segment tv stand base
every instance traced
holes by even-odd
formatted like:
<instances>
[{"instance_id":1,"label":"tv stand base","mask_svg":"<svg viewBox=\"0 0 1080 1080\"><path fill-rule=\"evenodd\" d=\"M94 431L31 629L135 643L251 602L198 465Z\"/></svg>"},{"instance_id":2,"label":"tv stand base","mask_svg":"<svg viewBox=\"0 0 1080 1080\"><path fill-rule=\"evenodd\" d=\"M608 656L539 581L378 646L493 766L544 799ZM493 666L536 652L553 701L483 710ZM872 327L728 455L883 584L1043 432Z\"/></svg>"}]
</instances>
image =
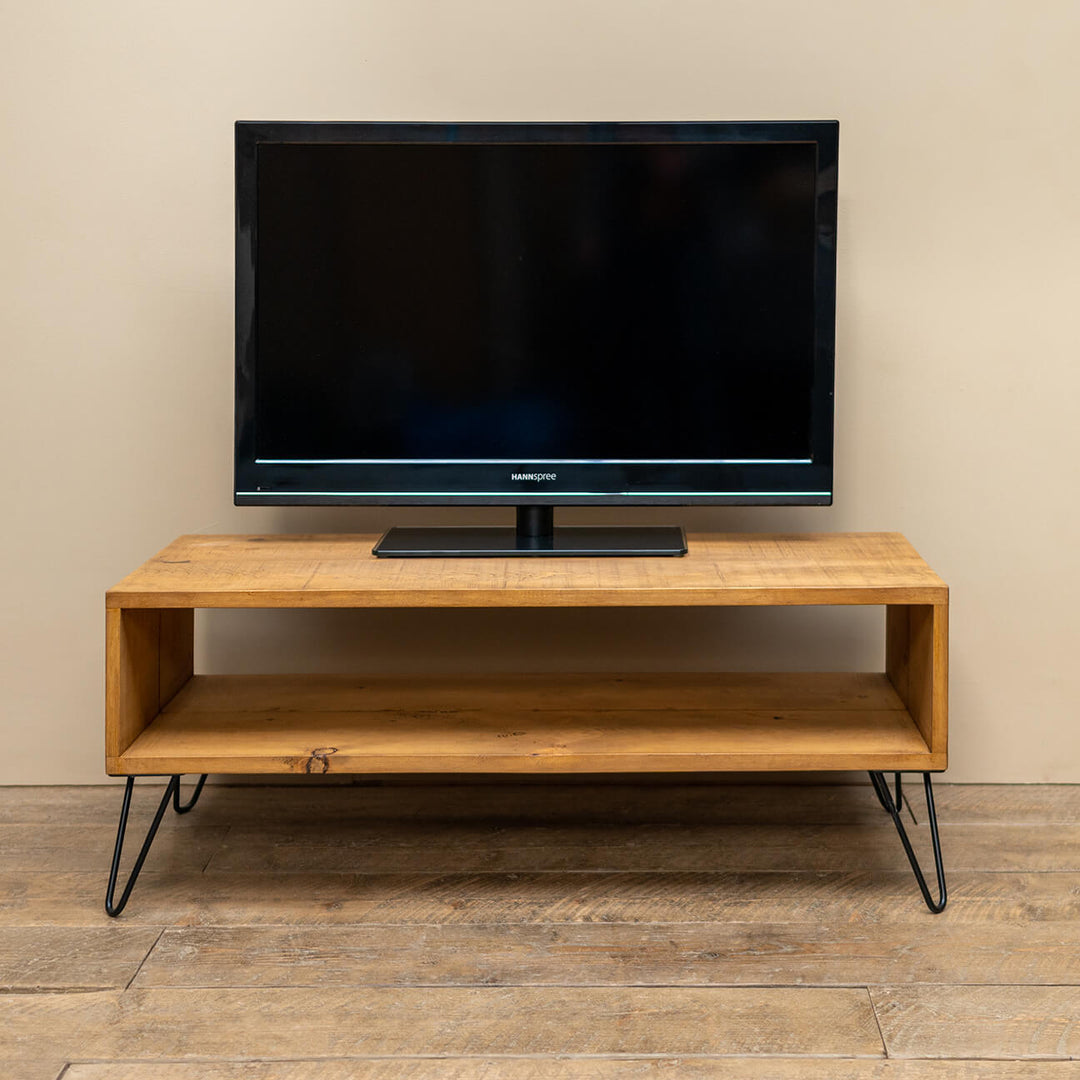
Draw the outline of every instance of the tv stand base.
<instances>
[{"instance_id":1,"label":"tv stand base","mask_svg":"<svg viewBox=\"0 0 1080 1080\"><path fill-rule=\"evenodd\" d=\"M604 527L582 526L554 527L554 507L534 505L516 506L516 527L394 527L384 534L372 550L379 557L533 557L683 556L688 550L684 532L680 526L624 526Z\"/></svg>"},{"instance_id":2,"label":"tv stand base","mask_svg":"<svg viewBox=\"0 0 1080 1080\"><path fill-rule=\"evenodd\" d=\"M163 817L195 805L180 798L179 775L386 774L672 774L869 771L876 796L895 826L928 907L936 912L945 904L944 873L929 777L948 765L948 588L899 534L811 534L699 534L686 557L659 564L643 559L570 559L556 567L522 559L480 559L454 564L413 559L391 564L370 555L375 536L184 536L106 593L106 770L110 776L160 776L165 787L151 826L127 881L118 883L133 788L126 793L107 894L110 915L122 910ZM770 607L779 613L808 606L872 606L885 609L883 671L648 671L439 674L196 674L195 612L202 609L335 610L479 609L566 610L688 608ZM889 773L923 773L937 884L922 873L902 817L903 791ZM533 506L521 513L526 539L550 532L546 509Z\"/></svg>"},{"instance_id":3,"label":"tv stand base","mask_svg":"<svg viewBox=\"0 0 1080 1080\"><path fill-rule=\"evenodd\" d=\"M594 527L590 526L564 526L555 528L548 535L524 536L511 527L490 527L447 526L443 527L393 527L382 537L372 550L376 556L413 558L484 557L600 557L681 556L687 553L685 534L680 526L635 527L631 526Z\"/></svg>"}]
</instances>

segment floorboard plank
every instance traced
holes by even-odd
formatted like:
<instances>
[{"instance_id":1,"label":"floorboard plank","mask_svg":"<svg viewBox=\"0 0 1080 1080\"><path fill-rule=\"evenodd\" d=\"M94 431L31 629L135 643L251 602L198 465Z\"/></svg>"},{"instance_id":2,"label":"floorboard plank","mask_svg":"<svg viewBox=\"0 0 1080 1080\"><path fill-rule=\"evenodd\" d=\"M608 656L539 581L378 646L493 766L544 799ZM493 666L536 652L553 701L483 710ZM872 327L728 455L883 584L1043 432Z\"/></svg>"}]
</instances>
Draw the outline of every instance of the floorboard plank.
<instances>
[{"instance_id":1,"label":"floorboard plank","mask_svg":"<svg viewBox=\"0 0 1080 1080\"><path fill-rule=\"evenodd\" d=\"M334 829L300 827L289 831L233 829L209 862L209 872L407 872L583 870L687 871L717 869L748 871L801 870L835 871L904 869L907 863L900 843L889 821L876 826L612 826L608 825L499 827L452 825L436 829L423 825L375 825L344 822ZM947 867L954 870L1034 871L1080 871L1080 824L1046 826L1012 825L941 825L942 846ZM917 849L929 848L926 826L910 829Z\"/></svg>"},{"instance_id":2,"label":"floorboard plank","mask_svg":"<svg viewBox=\"0 0 1080 1080\"><path fill-rule=\"evenodd\" d=\"M506 826L431 826L342 822L333 827L300 826L291 830L202 827L162 830L151 851L146 868L164 870L207 868L210 872L249 873L375 872L696 871L715 869L746 871L890 871L906 867L902 847L888 822L873 826ZM942 845L948 869L1039 872L1080 871L1080 825L1031 826L941 825ZM115 828L103 826L0 825L0 870L26 872L107 870L115 840ZM128 840L124 864L132 862L143 834L133 830ZM926 827L911 828L916 848L928 847Z\"/></svg>"},{"instance_id":3,"label":"floorboard plank","mask_svg":"<svg viewBox=\"0 0 1080 1080\"><path fill-rule=\"evenodd\" d=\"M115 822L112 826L56 825L0 825L0 870L29 873L48 871L96 871L107 876L116 840L117 828ZM182 829L162 828L156 837L145 864L148 869L183 869L199 872L223 841L228 831L227 827L194 826ZM133 821L127 833L122 867L133 865L145 835L145 828L139 829Z\"/></svg>"},{"instance_id":4,"label":"floorboard plank","mask_svg":"<svg viewBox=\"0 0 1080 1080\"><path fill-rule=\"evenodd\" d=\"M158 927L131 927L116 924L108 927L0 927L0 991L103 989L123 988L131 981L157 939L159 932Z\"/></svg>"},{"instance_id":5,"label":"floorboard plank","mask_svg":"<svg viewBox=\"0 0 1080 1080\"><path fill-rule=\"evenodd\" d=\"M1080 977L1080 923L1046 923L1038 927L997 927L991 936L981 926L963 927L924 918L918 922L858 926L797 923L494 926L388 926L296 928L167 929L140 970L135 985L141 987L495 986L717 986L764 985L855 986L893 983L1056 984Z\"/></svg>"},{"instance_id":6,"label":"floorboard plank","mask_svg":"<svg viewBox=\"0 0 1080 1080\"><path fill-rule=\"evenodd\" d=\"M282 785L230 785L211 781L203 792L198 815L167 816L162 827L176 827L271 824L277 828L352 820L451 821L481 820L546 823L601 821L704 824L872 824L882 820L882 813L868 782L841 784L802 783L793 774L789 784L735 784L724 778L692 784L646 778L628 783L610 779L600 784L545 776L543 783L439 783L431 778L423 786L305 783ZM1073 824L1080 820L1080 785L959 785L934 781L935 798L942 821L952 824ZM119 784L88 787L0 787L0 824L116 826L123 788ZM148 823L163 787L158 780L137 787L131 818ZM919 782L910 776L906 788L918 809L923 805ZM182 790L186 798L194 789L188 784Z\"/></svg>"},{"instance_id":7,"label":"floorboard plank","mask_svg":"<svg viewBox=\"0 0 1080 1080\"><path fill-rule=\"evenodd\" d=\"M63 1053L68 1059L271 1058L443 1055L781 1055L883 1057L883 1047L867 992L861 989L709 988L626 989L602 987L562 989L558 994L531 988L172 990L132 990L124 993L0 995L0 1059L31 1060Z\"/></svg>"},{"instance_id":8,"label":"floorboard plank","mask_svg":"<svg viewBox=\"0 0 1080 1080\"><path fill-rule=\"evenodd\" d=\"M934 787L935 802L940 816L951 823L1022 824L1074 824L1080 820L1080 784L1039 785L1035 784L1003 784L989 785L939 784L935 778Z\"/></svg>"},{"instance_id":9,"label":"floorboard plank","mask_svg":"<svg viewBox=\"0 0 1080 1080\"><path fill-rule=\"evenodd\" d=\"M125 787L122 781L111 784L90 786L46 786L0 787L0 825L57 825L112 826L115 831ZM166 777L155 777L137 781L129 814L131 822L141 821L145 827L152 818L165 788ZM211 823L197 821L190 816L169 814L162 821L162 828L204 826ZM205 790L233 791L237 793L236 808L252 802L256 792L253 787L245 796L242 788L227 788L210 781ZM184 783L181 789L181 797L187 799L194 791L194 784ZM221 805L219 795L211 799L207 796L206 805L216 802ZM224 824L217 820L211 824Z\"/></svg>"},{"instance_id":10,"label":"floorboard plank","mask_svg":"<svg viewBox=\"0 0 1080 1080\"><path fill-rule=\"evenodd\" d=\"M168 815L130 906L118 922L105 918L102 902L121 788L0 789L0 1076L5 1080L54 1080L70 1060L63 1080L466 1080L610 1080L727 1077L737 1080L1056 1080L1079 1075L1080 1019L1080 786L936 785L951 898L944 915L926 914L893 828L866 784L580 782L441 784L429 777L421 782L322 786L208 785L195 814ZM154 783L137 792L127 857L130 864L162 788ZM908 784L916 816L924 821L918 784ZM911 828L921 852L929 846L924 825Z\"/></svg>"},{"instance_id":11,"label":"floorboard plank","mask_svg":"<svg viewBox=\"0 0 1080 1080\"><path fill-rule=\"evenodd\" d=\"M922 918L923 907L909 869L886 872L842 872L662 873L615 872L311 874L200 874L185 870L144 872L122 921L125 925L259 925L446 924L819 922L825 924L871 925ZM939 919L953 925L1029 925L1080 920L1080 873L983 873L949 872L949 906ZM103 911L105 866L94 872L0 873L0 926L106 926L110 923Z\"/></svg>"},{"instance_id":12,"label":"floorboard plank","mask_svg":"<svg viewBox=\"0 0 1080 1080\"><path fill-rule=\"evenodd\" d=\"M71 1065L63 1080L557 1080L669 1080L676 1076L681 1080L1074 1080L1080 1073L1080 1064L1064 1062L925 1061L761 1058L745 1059L656 1058L646 1059L547 1058L541 1059L413 1059L393 1060L306 1061L262 1063L211 1062L188 1064L143 1062Z\"/></svg>"},{"instance_id":13,"label":"floorboard plank","mask_svg":"<svg viewBox=\"0 0 1080 1080\"><path fill-rule=\"evenodd\" d=\"M0 1076L7 1080L56 1080L64 1070L64 1062L47 1060L39 1061L10 1061L0 1060Z\"/></svg>"},{"instance_id":14,"label":"floorboard plank","mask_svg":"<svg viewBox=\"0 0 1080 1080\"><path fill-rule=\"evenodd\" d=\"M1073 985L1050 987L1015 986L1003 987L933 986L872 988L871 993L890 1058L970 1058L974 1057L1067 1059L1080 1057L1080 970L1076 971Z\"/></svg>"}]
</instances>

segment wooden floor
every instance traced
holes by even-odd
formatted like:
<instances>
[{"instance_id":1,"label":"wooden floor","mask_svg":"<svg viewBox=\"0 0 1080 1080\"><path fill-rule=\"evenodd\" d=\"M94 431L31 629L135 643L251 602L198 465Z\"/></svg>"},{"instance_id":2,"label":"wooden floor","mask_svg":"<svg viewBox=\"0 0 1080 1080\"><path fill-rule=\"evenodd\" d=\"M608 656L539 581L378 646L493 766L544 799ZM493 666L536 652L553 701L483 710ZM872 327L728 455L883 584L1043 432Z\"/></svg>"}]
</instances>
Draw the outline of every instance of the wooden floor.
<instances>
[{"instance_id":1,"label":"wooden floor","mask_svg":"<svg viewBox=\"0 0 1080 1080\"><path fill-rule=\"evenodd\" d=\"M6 1080L352 1080L730 1078L927 1080L1080 1077L1080 1051L1080 787L947 786L936 788L951 902L940 917L925 911L892 826L867 786L577 785L551 782L512 786L208 787L194 813L169 814L128 909L118 921L105 918L101 905L121 793L119 788L0 788L0 1076ZM138 788L133 840L139 841L161 788ZM929 845L924 824L911 828L923 853ZM921 795L912 783L914 813L925 824Z\"/></svg>"}]
</instances>

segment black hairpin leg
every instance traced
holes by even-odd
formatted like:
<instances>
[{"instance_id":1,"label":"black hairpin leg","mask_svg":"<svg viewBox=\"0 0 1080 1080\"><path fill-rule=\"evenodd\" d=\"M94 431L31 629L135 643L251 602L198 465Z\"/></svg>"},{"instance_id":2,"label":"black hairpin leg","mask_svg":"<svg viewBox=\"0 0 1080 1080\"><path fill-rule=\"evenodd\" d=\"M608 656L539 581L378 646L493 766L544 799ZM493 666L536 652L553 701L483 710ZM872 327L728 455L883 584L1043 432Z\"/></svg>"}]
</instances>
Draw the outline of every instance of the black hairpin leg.
<instances>
[{"instance_id":1,"label":"black hairpin leg","mask_svg":"<svg viewBox=\"0 0 1080 1080\"><path fill-rule=\"evenodd\" d=\"M194 793L186 804L181 804L179 796L179 777L177 777L177 783L173 789L173 803L174 811L178 814L184 814L192 810L198 801L204 786L207 779L207 774L202 774L197 782Z\"/></svg>"},{"instance_id":2,"label":"black hairpin leg","mask_svg":"<svg viewBox=\"0 0 1080 1080\"><path fill-rule=\"evenodd\" d=\"M118 916L126 905L171 799L176 813L186 813L195 806L207 778L204 773L198 782L194 793L186 804L181 804L179 797L180 775L171 776L130 874L118 901L114 900L135 778L131 775L127 779L122 804L118 829L105 900L105 912L112 917Z\"/></svg>"},{"instance_id":3,"label":"black hairpin leg","mask_svg":"<svg viewBox=\"0 0 1080 1080\"><path fill-rule=\"evenodd\" d=\"M895 795L894 802L899 812L903 810L902 774L898 772L894 773L895 791ZM889 812L890 806L883 797L876 784L874 784L875 793L883 809ZM884 774L877 774L883 777Z\"/></svg>"},{"instance_id":4,"label":"black hairpin leg","mask_svg":"<svg viewBox=\"0 0 1080 1080\"><path fill-rule=\"evenodd\" d=\"M933 898L901 819L900 810L903 800L900 773L896 773L896 796L895 801L883 773L870 771L869 775L876 794L882 805L891 815L925 902L931 912L939 913L945 908L947 901L947 891L930 772L923 773L928 818L933 850L939 895L937 901Z\"/></svg>"}]
</instances>

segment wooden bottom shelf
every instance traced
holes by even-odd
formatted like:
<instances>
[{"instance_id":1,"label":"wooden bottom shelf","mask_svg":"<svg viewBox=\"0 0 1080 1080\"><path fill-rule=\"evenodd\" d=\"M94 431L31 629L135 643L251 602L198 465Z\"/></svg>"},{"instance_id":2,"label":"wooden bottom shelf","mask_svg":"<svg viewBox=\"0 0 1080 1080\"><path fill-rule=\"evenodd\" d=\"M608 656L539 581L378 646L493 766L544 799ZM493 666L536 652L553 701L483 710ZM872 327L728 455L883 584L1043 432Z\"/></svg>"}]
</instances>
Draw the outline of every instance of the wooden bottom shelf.
<instances>
[{"instance_id":1,"label":"wooden bottom shelf","mask_svg":"<svg viewBox=\"0 0 1080 1080\"><path fill-rule=\"evenodd\" d=\"M751 674L632 674L628 675L396 676L193 676L120 756L107 759L110 775L192 773L564 773L798 770L931 770L945 767L945 755L933 755L886 675L869 673Z\"/></svg>"}]
</instances>

